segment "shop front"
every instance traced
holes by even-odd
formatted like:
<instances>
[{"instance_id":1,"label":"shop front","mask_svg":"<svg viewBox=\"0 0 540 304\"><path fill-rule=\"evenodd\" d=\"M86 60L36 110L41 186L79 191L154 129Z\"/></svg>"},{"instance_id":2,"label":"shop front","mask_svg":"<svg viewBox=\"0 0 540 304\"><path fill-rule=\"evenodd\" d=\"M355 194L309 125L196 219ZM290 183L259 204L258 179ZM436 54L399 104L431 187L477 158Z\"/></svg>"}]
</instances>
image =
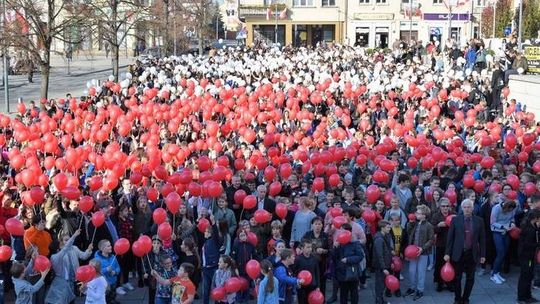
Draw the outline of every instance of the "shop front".
<instances>
[{"instance_id":1,"label":"shop front","mask_svg":"<svg viewBox=\"0 0 540 304\"><path fill-rule=\"evenodd\" d=\"M340 34L342 30L341 23L337 22L307 22L287 20L279 20L277 24L267 21L246 21L247 35L246 43L250 45L256 41L261 41L271 44L276 41L281 45L310 46L314 46L321 42L342 42L342 36Z\"/></svg>"},{"instance_id":2,"label":"shop front","mask_svg":"<svg viewBox=\"0 0 540 304\"><path fill-rule=\"evenodd\" d=\"M448 38L449 33L452 38L461 42L467 34L466 27L470 20L471 14L467 13L454 13L450 15L447 13L424 13L423 18L428 27L425 39L429 39L431 42L435 38L441 41ZM449 30L449 25L452 28Z\"/></svg>"},{"instance_id":3,"label":"shop front","mask_svg":"<svg viewBox=\"0 0 540 304\"><path fill-rule=\"evenodd\" d=\"M391 44L391 34L393 31L393 22L394 14L390 13L370 14L358 13L353 15L353 20L349 24L348 39L355 46L374 48L388 48Z\"/></svg>"}]
</instances>

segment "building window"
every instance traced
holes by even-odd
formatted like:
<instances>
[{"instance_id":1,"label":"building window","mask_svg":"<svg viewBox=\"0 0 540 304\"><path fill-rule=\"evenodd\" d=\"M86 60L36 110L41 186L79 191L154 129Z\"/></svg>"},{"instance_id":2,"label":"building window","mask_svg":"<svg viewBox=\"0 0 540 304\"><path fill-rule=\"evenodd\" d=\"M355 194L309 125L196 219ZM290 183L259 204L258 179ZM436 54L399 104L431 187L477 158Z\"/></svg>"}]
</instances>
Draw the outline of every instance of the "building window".
<instances>
[{"instance_id":1,"label":"building window","mask_svg":"<svg viewBox=\"0 0 540 304\"><path fill-rule=\"evenodd\" d=\"M376 0L376 4L387 4L387 0Z\"/></svg>"},{"instance_id":2,"label":"building window","mask_svg":"<svg viewBox=\"0 0 540 304\"><path fill-rule=\"evenodd\" d=\"M293 1L294 6L313 6L313 0L294 0L294 3Z\"/></svg>"},{"instance_id":3,"label":"building window","mask_svg":"<svg viewBox=\"0 0 540 304\"><path fill-rule=\"evenodd\" d=\"M359 0L359 3L362 4L369 4L370 2L370 0Z\"/></svg>"},{"instance_id":4,"label":"building window","mask_svg":"<svg viewBox=\"0 0 540 304\"><path fill-rule=\"evenodd\" d=\"M336 4L335 5L335 0L322 0L322 5L323 7L328 6L335 6Z\"/></svg>"},{"instance_id":5,"label":"building window","mask_svg":"<svg viewBox=\"0 0 540 304\"><path fill-rule=\"evenodd\" d=\"M485 6L485 0L477 0L476 2L476 6L483 7Z\"/></svg>"},{"instance_id":6,"label":"building window","mask_svg":"<svg viewBox=\"0 0 540 304\"><path fill-rule=\"evenodd\" d=\"M401 2L404 4L409 4L409 1L411 0L402 0Z\"/></svg>"},{"instance_id":7,"label":"building window","mask_svg":"<svg viewBox=\"0 0 540 304\"><path fill-rule=\"evenodd\" d=\"M433 0L433 4L443 4L443 0Z\"/></svg>"}]
</instances>

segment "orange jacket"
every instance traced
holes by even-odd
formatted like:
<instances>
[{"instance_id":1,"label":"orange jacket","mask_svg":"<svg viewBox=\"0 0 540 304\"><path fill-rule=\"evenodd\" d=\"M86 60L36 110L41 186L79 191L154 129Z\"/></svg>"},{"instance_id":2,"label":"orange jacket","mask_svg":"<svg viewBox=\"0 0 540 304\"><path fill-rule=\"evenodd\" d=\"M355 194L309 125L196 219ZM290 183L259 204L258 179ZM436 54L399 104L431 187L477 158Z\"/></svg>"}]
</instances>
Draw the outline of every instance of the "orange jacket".
<instances>
[{"instance_id":1,"label":"orange jacket","mask_svg":"<svg viewBox=\"0 0 540 304\"><path fill-rule=\"evenodd\" d=\"M40 255L47 256L49 255L49 246L52 242L51 235L46 231L40 231L33 226L32 226L26 230L24 234L24 245L26 250L32 244L37 246Z\"/></svg>"}]
</instances>

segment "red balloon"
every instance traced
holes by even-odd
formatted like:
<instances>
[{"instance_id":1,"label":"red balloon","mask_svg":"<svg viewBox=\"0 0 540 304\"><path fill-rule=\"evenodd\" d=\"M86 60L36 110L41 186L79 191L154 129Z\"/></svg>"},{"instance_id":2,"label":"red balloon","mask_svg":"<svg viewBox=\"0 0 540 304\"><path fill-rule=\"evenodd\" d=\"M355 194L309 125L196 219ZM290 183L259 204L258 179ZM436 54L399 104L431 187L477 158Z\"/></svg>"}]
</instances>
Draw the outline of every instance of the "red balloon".
<instances>
[{"instance_id":1,"label":"red balloon","mask_svg":"<svg viewBox=\"0 0 540 304\"><path fill-rule=\"evenodd\" d=\"M306 270L303 270L299 272L297 277L302 280L305 281L301 284L305 286L310 285L310 284L312 281L312 276L311 272L310 272Z\"/></svg>"},{"instance_id":2,"label":"red balloon","mask_svg":"<svg viewBox=\"0 0 540 304\"><path fill-rule=\"evenodd\" d=\"M249 261L248 262L245 267L245 270L249 277L254 280L259 277L261 269L258 261L253 259Z\"/></svg>"},{"instance_id":3,"label":"red balloon","mask_svg":"<svg viewBox=\"0 0 540 304\"><path fill-rule=\"evenodd\" d=\"M225 287L215 287L211 292L210 296L213 301L217 302L221 301L225 299L227 295L227 291L226 291Z\"/></svg>"},{"instance_id":4,"label":"red balloon","mask_svg":"<svg viewBox=\"0 0 540 304\"><path fill-rule=\"evenodd\" d=\"M78 188L74 187L67 187L60 191L60 192L64 197L70 200L76 200L80 198L81 193Z\"/></svg>"},{"instance_id":5,"label":"red balloon","mask_svg":"<svg viewBox=\"0 0 540 304\"><path fill-rule=\"evenodd\" d=\"M412 222L416 220L416 217L414 213L409 213L408 216L407 215L409 221Z\"/></svg>"},{"instance_id":6,"label":"red balloon","mask_svg":"<svg viewBox=\"0 0 540 304\"><path fill-rule=\"evenodd\" d=\"M366 222L371 223L375 222L376 218L376 215L374 211L369 209L365 210L364 211L362 214L362 217Z\"/></svg>"},{"instance_id":7,"label":"red balloon","mask_svg":"<svg viewBox=\"0 0 540 304\"><path fill-rule=\"evenodd\" d=\"M18 219L14 218L11 218L7 219L4 226L8 233L14 236L23 236L24 234L24 225Z\"/></svg>"},{"instance_id":8,"label":"red balloon","mask_svg":"<svg viewBox=\"0 0 540 304\"><path fill-rule=\"evenodd\" d=\"M441 269L440 274L442 279L446 282L450 282L454 280L455 276L455 271L453 267L450 262L446 262Z\"/></svg>"},{"instance_id":9,"label":"red balloon","mask_svg":"<svg viewBox=\"0 0 540 304\"><path fill-rule=\"evenodd\" d=\"M340 176L337 174L332 174L329 178L328 182L330 186L335 187L337 187L338 186L340 181L341 181Z\"/></svg>"},{"instance_id":10,"label":"red balloon","mask_svg":"<svg viewBox=\"0 0 540 304\"><path fill-rule=\"evenodd\" d=\"M516 240L520 238L521 229L517 227L515 227L511 229L508 232L509 234L512 239L516 239Z\"/></svg>"},{"instance_id":11,"label":"red balloon","mask_svg":"<svg viewBox=\"0 0 540 304\"><path fill-rule=\"evenodd\" d=\"M343 211L342 208L335 207L331 207L329 210L330 214L333 218L343 215Z\"/></svg>"},{"instance_id":12,"label":"red balloon","mask_svg":"<svg viewBox=\"0 0 540 304\"><path fill-rule=\"evenodd\" d=\"M40 272L42 272L50 268L51 266L51 264L48 258L42 255L38 255L34 260L34 269Z\"/></svg>"},{"instance_id":13,"label":"red balloon","mask_svg":"<svg viewBox=\"0 0 540 304\"><path fill-rule=\"evenodd\" d=\"M257 198L253 195L249 195L245 197L242 204L244 209L250 209L255 208L255 207L257 204Z\"/></svg>"},{"instance_id":14,"label":"red balloon","mask_svg":"<svg viewBox=\"0 0 540 304\"><path fill-rule=\"evenodd\" d=\"M337 238L338 243L342 245L348 244L352 239L352 235L351 231L345 230L343 230L338 233Z\"/></svg>"},{"instance_id":15,"label":"red balloon","mask_svg":"<svg viewBox=\"0 0 540 304\"><path fill-rule=\"evenodd\" d=\"M400 287L400 283L399 281L395 276L391 275L387 275L385 279L385 286L392 292L398 291Z\"/></svg>"},{"instance_id":16,"label":"red balloon","mask_svg":"<svg viewBox=\"0 0 540 304\"><path fill-rule=\"evenodd\" d=\"M138 240L143 249L145 254L146 254L152 250L152 241L150 237L146 235L141 235Z\"/></svg>"},{"instance_id":17,"label":"red balloon","mask_svg":"<svg viewBox=\"0 0 540 304\"><path fill-rule=\"evenodd\" d=\"M281 219L285 219L286 216L288 212L288 209L286 205L282 203L278 203L277 205L276 203L275 211L276 215Z\"/></svg>"},{"instance_id":18,"label":"red balloon","mask_svg":"<svg viewBox=\"0 0 540 304\"><path fill-rule=\"evenodd\" d=\"M0 245L0 262L4 262L10 260L10 259L12 256L12 248L6 245L2 245L1 247Z\"/></svg>"},{"instance_id":19,"label":"red balloon","mask_svg":"<svg viewBox=\"0 0 540 304\"><path fill-rule=\"evenodd\" d=\"M154 175L159 179L164 181L167 180L169 175L167 171L164 166L159 165L161 166L157 166L154 171Z\"/></svg>"},{"instance_id":20,"label":"red balloon","mask_svg":"<svg viewBox=\"0 0 540 304\"><path fill-rule=\"evenodd\" d=\"M523 191L526 196L531 196L537 192L537 190L536 185L532 182L527 182L524 187L524 189Z\"/></svg>"},{"instance_id":21,"label":"red balloon","mask_svg":"<svg viewBox=\"0 0 540 304\"><path fill-rule=\"evenodd\" d=\"M59 173L53 177L53 182L56 188L60 191L62 191L67 185L68 180L66 175L63 173Z\"/></svg>"},{"instance_id":22,"label":"red balloon","mask_svg":"<svg viewBox=\"0 0 540 304\"><path fill-rule=\"evenodd\" d=\"M88 184L91 191L95 191L99 189L103 186L103 182L101 177L99 176L95 176L91 178Z\"/></svg>"},{"instance_id":23,"label":"red balloon","mask_svg":"<svg viewBox=\"0 0 540 304\"><path fill-rule=\"evenodd\" d=\"M146 253L140 241L138 240L134 242L133 241L132 248L133 254L138 257L141 257L145 255Z\"/></svg>"},{"instance_id":24,"label":"red balloon","mask_svg":"<svg viewBox=\"0 0 540 304\"><path fill-rule=\"evenodd\" d=\"M167 213L165 209L161 208L156 208L153 213L153 221L158 225L159 225L165 222L167 217Z\"/></svg>"},{"instance_id":25,"label":"red balloon","mask_svg":"<svg viewBox=\"0 0 540 304\"><path fill-rule=\"evenodd\" d=\"M247 236L248 242L254 246L256 246L258 242L258 239L255 233L250 231Z\"/></svg>"},{"instance_id":26,"label":"red balloon","mask_svg":"<svg viewBox=\"0 0 540 304\"><path fill-rule=\"evenodd\" d=\"M146 194L147 197L150 201L155 202L158 198L159 194L158 190L152 187L152 188L147 189Z\"/></svg>"},{"instance_id":27,"label":"red balloon","mask_svg":"<svg viewBox=\"0 0 540 304\"><path fill-rule=\"evenodd\" d=\"M400 272L403 267L403 263L400 257L398 256L393 256L392 259L391 265L391 269L395 272Z\"/></svg>"},{"instance_id":28,"label":"red balloon","mask_svg":"<svg viewBox=\"0 0 540 304\"><path fill-rule=\"evenodd\" d=\"M80 198L79 203L79 209L84 213L86 213L90 211L94 208L94 202L92 197L90 196L84 196Z\"/></svg>"},{"instance_id":29,"label":"red balloon","mask_svg":"<svg viewBox=\"0 0 540 304\"><path fill-rule=\"evenodd\" d=\"M241 283L239 279L236 277L231 277L226 281L224 286L227 293L234 293L240 291L241 287Z\"/></svg>"},{"instance_id":30,"label":"red balloon","mask_svg":"<svg viewBox=\"0 0 540 304\"><path fill-rule=\"evenodd\" d=\"M366 198L368 202L373 204L374 203L379 199L380 195L380 190L378 186L376 185L370 185L366 190Z\"/></svg>"},{"instance_id":31,"label":"red balloon","mask_svg":"<svg viewBox=\"0 0 540 304\"><path fill-rule=\"evenodd\" d=\"M210 227L210 223L207 218L203 218L199 220L197 226L198 230L202 233L206 233L204 232Z\"/></svg>"},{"instance_id":32,"label":"red balloon","mask_svg":"<svg viewBox=\"0 0 540 304\"><path fill-rule=\"evenodd\" d=\"M173 214L174 214L178 213L181 203L181 199L179 194L176 192L170 192L165 199L165 202L168 210Z\"/></svg>"},{"instance_id":33,"label":"red balloon","mask_svg":"<svg viewBox=\"0 0 540 304\"><path fill-rule=\"evenodd\" d=\"M210 197L216 198L220 196L222 194L223 190L221 183L215 181L211 181L208 186L208 188L207 190Z\"/></svg>"},{"instance_id":34,"label":"red balloon","mask_svg":"<svg viewBox=\"0 0 540 304\"><path fill-rule=\"evenodd\" d=\"M336 216L338 217L334 217L332 222L334 227L337 229L340 229L343 224L347 223L347 221L345 217L343 216Z\"/></svg>"},{"instance_id":35,"label":"red balloon","mask_svg":"<svg viewBox=\"0 0 540 304\"><path fill-rule=\"evenodd\" d=\"M266 223L270 221L271 221L272 217L271 213L263 209L259 209L261 210L256 210L253 216L256 222L262 224Z\"/></svg>"},{"instance_id":36,"label":"red balloon","mask_svg":"<svg viewBox=\"0 0 540 304\"><path fill-rule=\"evenodd\" d=\"M318 289L317 289L310 292L308 298L308 304L324 304L324 296L322 292Z\"/></svg>"},{"instance_id":37,"label":"red balloon","mask_svg":"<svg viewBox=\"0 0 540 304\"><path fill-rule=\"evenodd\" d=\"M312 189L315 192L319 192L323 191L325 186L324 179L321 177L317 177L313 180Z\"/></svg>"},{"instance_id":38,"label":"red balloon","mask_svg":"<svg viewBox=\"0 0 540 304\"><path fill-rule=\"evenodd\" d=\"M234 200L237 205L241 205L243 204L243 200L245 199L247 195L245 191L241 189L240 189L236 191L234 195Z\"/></svg>"},{"instance_id":39,"label":"red balloon","mask_svg":"<svg viewBox=\"0 0 540 304\"><path fill-rule=\"evenodd\" d=\"M463 185L467 188L471 188L473 187L475 182L474 181L474 177L471 175L465 175L463 179Z\"/></svg>"},{"instance_id":40,"label":"red balloon","mask_svg":"<svg viewBox=\"0 0 540 304\"><path fill-rule=\"evenodd\" d=\"M172 234L172 229L171 225L167 222L164 222L158 226L157 234L161 240L168 240L171 238Z\"/></svg>"},{"instance_id":41,"label":"red balloon","mask_svg":"<svg viewBox=\"0 0 540 304\"><path fill-rule=\"evenodd\" d=\"M132 172L130 175L130 182L135 185L137 185L141 183L143 177L141 173L139 172Z\"/></svg>"},{"instance_id":42,"label":"red balloon","mask_svg":"<svg viewBox=\"0 0 540 304\"><path fill-rule=\"evenodd\" d=\"M30 197L34 203L35 204L39 204L43 203L45 194L44 190L39 187L33 187L30 191Z\"/></svg>"},{"instance_id":43,"label":"red balloon","mask_svg":"<svg viewBox=\"0 0 540 304\"><path fill-rule=\"evenodd\" d=\"M130 245L129 240L128 240L125 238L121 238L117 240L114 245L114 251L116 254L117 255L122 255L128 252L130 248Z\"/></svg>"},{"instance_id":44,"label":"red balloon","mask_svg":"<svg viewBox=\"0 0 540 304\"><path fill-rule=\"evenodd\" d=\"M511 174L507 176L506 180L507 184L509 184L512 188L514 190L518 190L520 184L519 179L516 175L512 174Z\"/></svg>"},{"instance_id":45,"label":"red balloon","mask_svg":"<svg viewBox=\"0 0 540 304\"><path fill-rule=\"evenodd\" d=\"M418 246L414 245L410 245L406 247L404 253L405 257L410 260L415 260L418 258L418 254L420 249Z\"/></svg>"},{"instance_id":46,"label":"red balloon","mask_svg":"<svg viewBox=\"0 0 540 304\"><path fill-rule=\"evenodd\" d=\"M91 219L93 226L97 228L104 224L105 220L105 216L104 212L100 210L100 211L95 212L92 216Z\"/></svg>"},{"instance_id":47,"label":"red balloon","mask_svg":"<svg viewBox=\"0 0 540 304\"><path fill-rule=\"evenodd\" d=\"M493 167L495 163L495 159L494 158L490 156L487 156L483 158L481 162L481 166L484 168L489 169Z\"/></svg>"},{"instance_id":48,"label":"red balloon","mask_svg":"<svg viewBox=\"0 0 540 304\"><path fill-rule=\"evenodd\" d=\"M280 182L278 181L274 181L269 185L268 190L270 196L276 196L281 192L282 188L282 186Z\"/></svg>"},{"instance_id":49,"label":"red balloon","mask_svg":"<svg viewBox=\"0 0 540 304\"><path fill-rule=\"evenodd\" d=\"M81 266L77 268L76 273L76 280L81 282L86 283L90 281L95 278L96 273L95 268L91 265L84 265L86 266Z\"/></svg>"}]
</instances>

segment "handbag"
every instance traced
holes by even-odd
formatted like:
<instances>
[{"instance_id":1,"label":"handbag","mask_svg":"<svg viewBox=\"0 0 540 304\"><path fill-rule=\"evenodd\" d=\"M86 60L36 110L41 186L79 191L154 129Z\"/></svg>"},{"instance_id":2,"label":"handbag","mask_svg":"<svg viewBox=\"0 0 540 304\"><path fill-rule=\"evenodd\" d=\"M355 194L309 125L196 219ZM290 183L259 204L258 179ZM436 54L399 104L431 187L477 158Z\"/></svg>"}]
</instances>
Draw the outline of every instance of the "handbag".
<instances>
[{"instance_id":1,"label":"handbag","mask_svg":"<svg viewBox=\"0 0 540 304\"><path fill-rule=\"evenodd\" d=\"M344 281L347 282L355 281L359 280L360 273L360 269L359 265L347 265L346 264Z\"/></svg>"}]
</instances>

